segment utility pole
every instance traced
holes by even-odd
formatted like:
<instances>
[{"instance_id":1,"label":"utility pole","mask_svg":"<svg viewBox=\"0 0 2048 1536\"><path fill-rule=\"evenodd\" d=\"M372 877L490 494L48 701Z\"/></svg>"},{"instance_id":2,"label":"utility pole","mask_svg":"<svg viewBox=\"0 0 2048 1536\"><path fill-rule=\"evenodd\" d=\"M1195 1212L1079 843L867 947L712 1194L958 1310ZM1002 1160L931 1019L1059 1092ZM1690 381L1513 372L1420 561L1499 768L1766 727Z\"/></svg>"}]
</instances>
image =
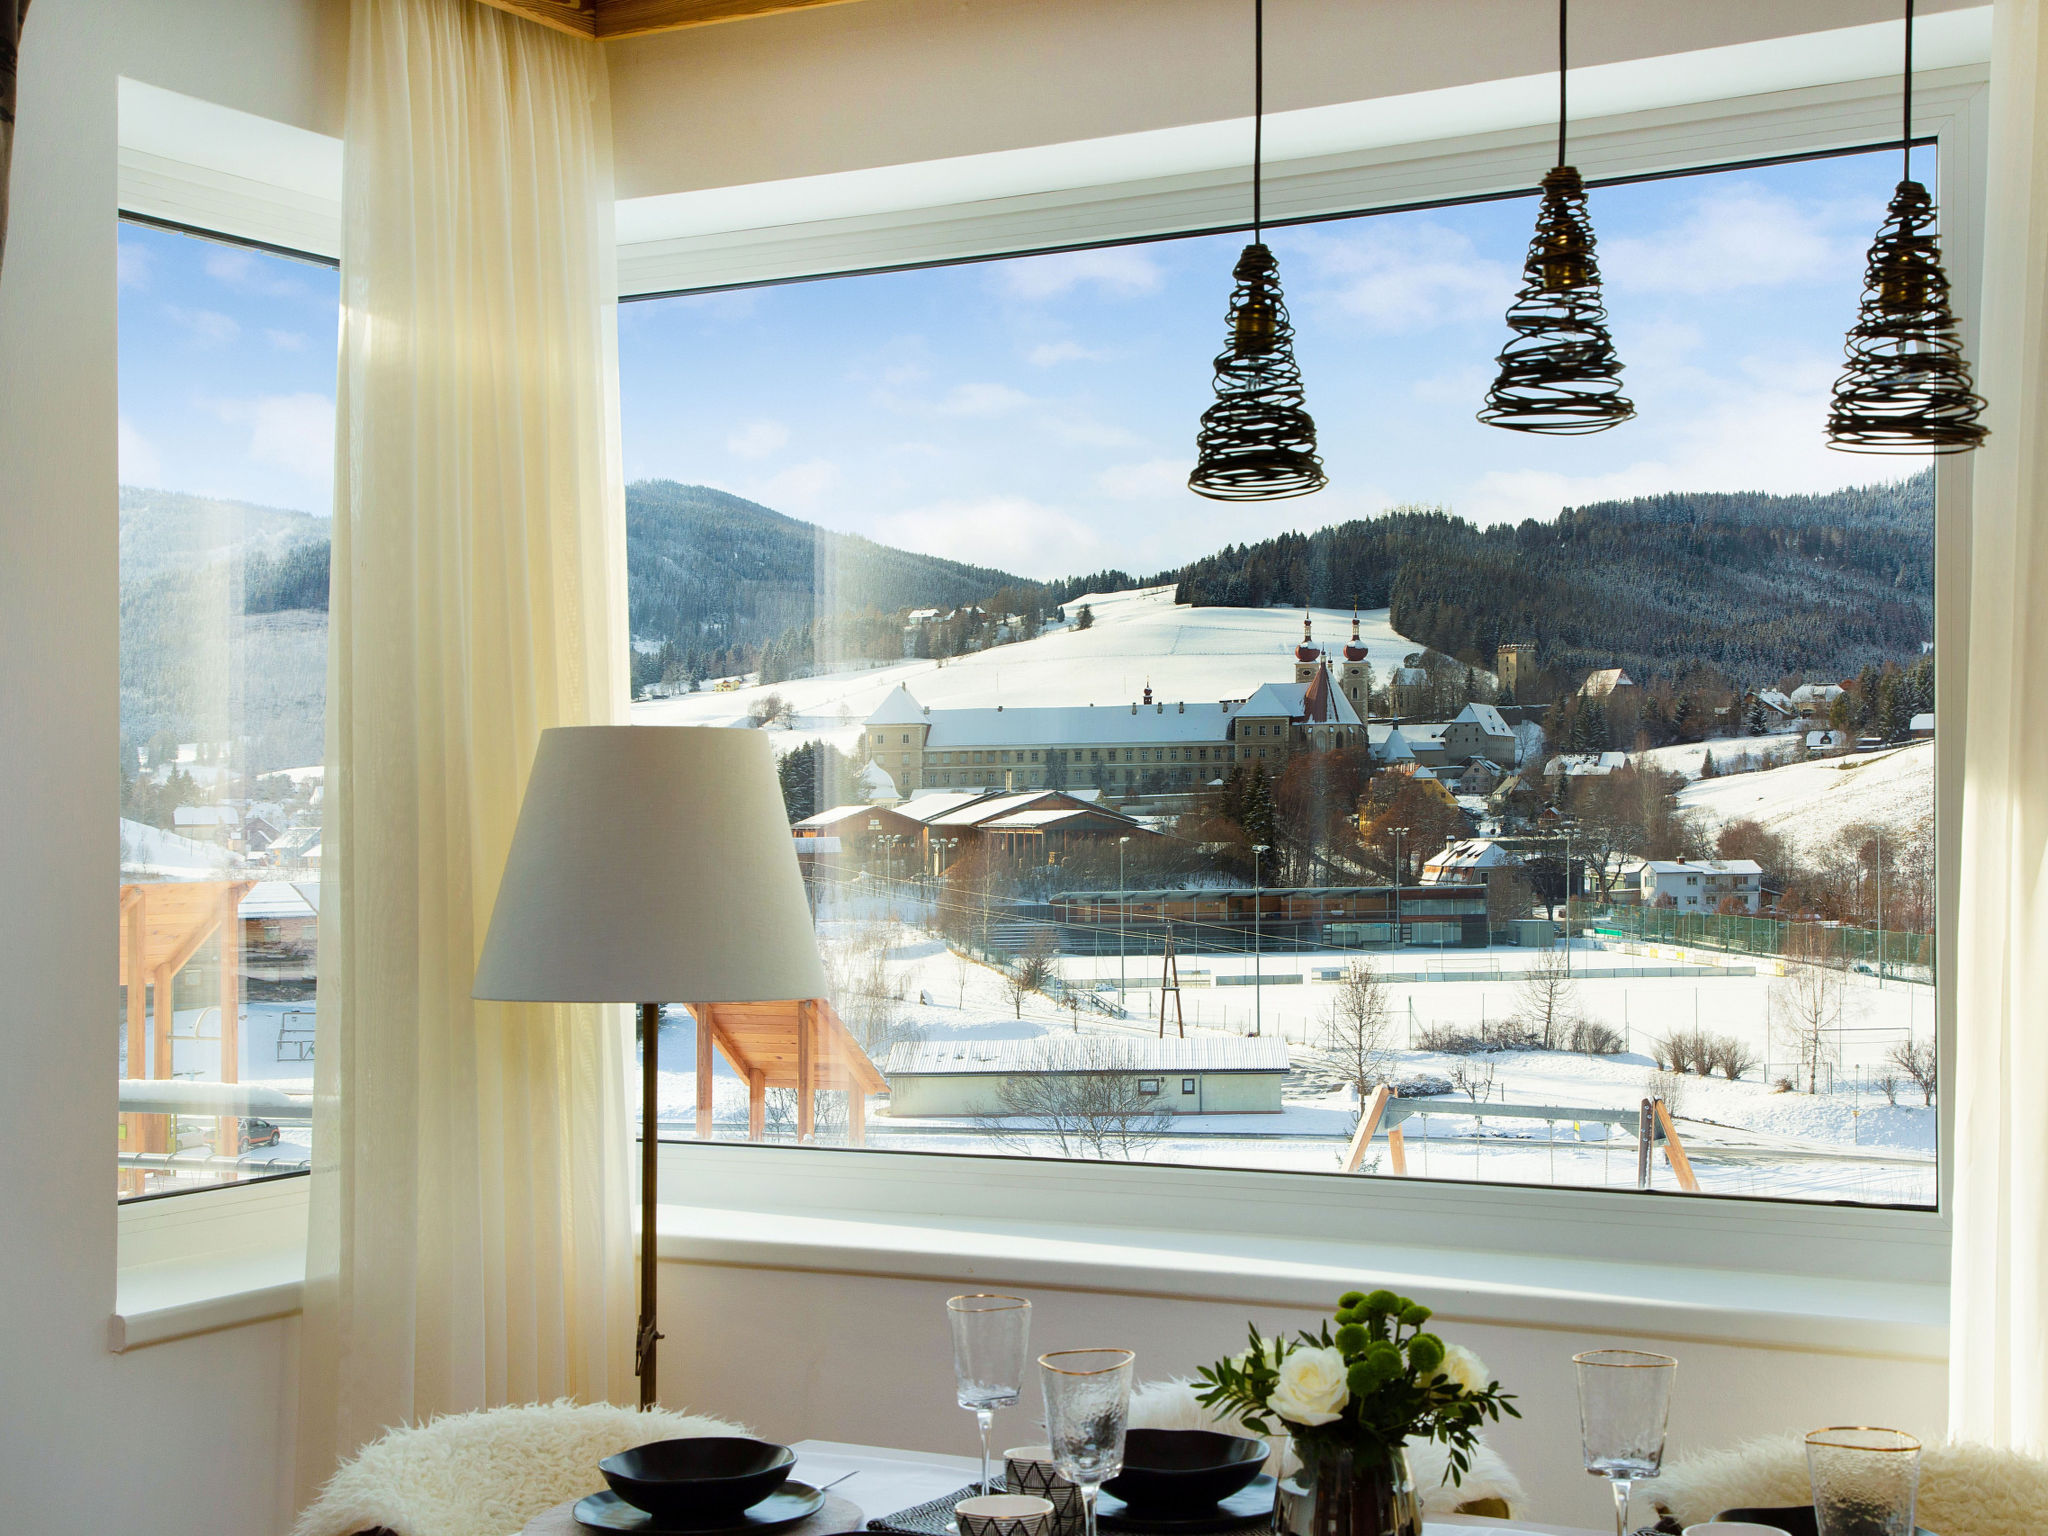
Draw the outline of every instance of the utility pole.
<instances>
[{"instance_id":1,"label":"utility pole","mask_svg":"<svg viewBox=\"0 0 2048 1536\"><path fill-rule=\"evenodd\" d=\"M1125 966L1126 946L1127 894L1125 886L1125 846L1130 840L1128 836L1121 836L1118 841L1119 875L1119 982L1118 1005L1122 1009L1126 979Z\"/></svg>"},{"instance_id":2,"label":"utility pole","mask_svg":"<svg viewBox=\"0 0 2048 1536\"><path fill-rule=\"evenodd\" d=\"M1261 856L1271 851L1269 845L1254 845L1254 969L1255 1020L1254 1037L1262 1034L1261 927L1262 907L1260 868Z\"/></svg>"}]
</instances>

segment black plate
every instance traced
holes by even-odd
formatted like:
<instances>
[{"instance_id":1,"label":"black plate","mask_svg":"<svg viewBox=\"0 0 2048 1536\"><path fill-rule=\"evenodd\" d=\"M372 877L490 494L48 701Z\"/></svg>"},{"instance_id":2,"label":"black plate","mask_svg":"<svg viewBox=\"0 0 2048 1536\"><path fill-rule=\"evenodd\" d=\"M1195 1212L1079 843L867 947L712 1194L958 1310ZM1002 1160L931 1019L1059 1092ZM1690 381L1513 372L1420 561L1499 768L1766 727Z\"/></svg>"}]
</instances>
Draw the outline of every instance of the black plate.
<instances>
[{"instance_id":1,"label":"black plate","mask_svg":"<svg viewBox=\"0 0 2048 1536\"><path fill-rule=\"evenodd\" d=\"M813 1486L791 1479L772 1495L748 1509L736 1520L694 1524L660 1522L654 1516L625 1502L608 1489L579 1500L572 1511L577 1523L589 1529L643 1533L647 1536L729 1536L773 1531L805 1520L824 1506L825 1494Z\"/></svg>"},{"instance_id":2,"label":"black plate","mask_svg":"<svg viewBox=\"0 0 2048 1536\"><path fill-rule=\"evenodd\" d=\"M1226 1532L1272 1516L1277 1494L1277 1482L1271 1475L1261 1474L1238 1494L1204 1510L1174 1512L1160 1517L1132 1512L1124 1502L1105 1492L1098 1493L1097 1518L1102 1528L1142 1536L1201 1536L1205 1533Z\"/></svg>"}]
</instances>

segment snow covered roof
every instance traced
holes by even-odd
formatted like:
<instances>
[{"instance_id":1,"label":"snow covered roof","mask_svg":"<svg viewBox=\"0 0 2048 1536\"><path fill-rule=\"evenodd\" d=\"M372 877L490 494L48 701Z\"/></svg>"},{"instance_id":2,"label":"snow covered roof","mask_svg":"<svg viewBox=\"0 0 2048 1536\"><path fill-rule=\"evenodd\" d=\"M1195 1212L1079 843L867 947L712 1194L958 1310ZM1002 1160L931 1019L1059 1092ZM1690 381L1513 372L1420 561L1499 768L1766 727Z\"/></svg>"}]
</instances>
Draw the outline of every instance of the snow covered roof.
<instances>
[{"instance_id":1,"label":"snow covered roof","mask_svg":"<svg viewBox=\"0 0 2048 1536\"><path fill-rule=\"evenodd\" d=\"M1404 738L1412 745L1441 745L1441 738L1449 726L1450 722L1409 722L1400 727Z\"/></svg>"},{"instance_id":2,"label":"snow covered roof","mask_svg":"<svg viewBox=\"0 0 2048 1536\"><path fill-rule=\"evenodd\" d=\"M1070 1055L1076 1064L1069 1070L1105 1070L1162 1073L1185 1071L1279 1073L1289 1070L1287 1043L1275 1036L1248 1038L1201 1036L1187 1038L1081 1037L1104 1044L1098 1067L1084 1049L1069 1046L1072 1036L1014 1039L975 1039L898 1043L891 1050L883 1070L887 1077L933 1075L992 1075L1028 1071L1060 1070L1060 1058Z\"/></svg>"},{"instance_id":3,"label":"snow covered roof","mask_svg":"<svg viewBox=\"0 0 2048 1536\"><path fill-rule=\"evenodd\" d=\"M909 801L896 807L898 813L911 819L929 824L938 818L962 807L988 798L987 792L979 789L957 791L921 791Z\"/></svg>"},{"instance_id":4,"label":"snow covered roof","mask_svg":"<svg viewBox=\"0 0 2048 1536\"><path fill-rule=\"evenodd\" d=\"M1590 697L1602 697L1610 694L1619 688L1637 686L1621 667L1596 670L1588 676L1580 690L1582 695Z\"/></svg>"},{"instance_id":5,"label":"snow covered roof","mask_svg":"<svg viewBox=\"0 0 2048 1536\"><path fill-rule=\"evenodd\" d=\"M1459 840L1451 843L1424 864L1425 873L1433 871L1446 873L1518 865L1522 863L1520 857L1504 848L1494 839L1476 838Z\"/></svg>"},{"instance_id":6,"label":"snow covered roof","mask_svg":"<svg viewBox=\"0 0 2048 1536\"><path fill-rule=\"evenodd\" d=\"M1000 794L977 800L934 814L919 816L932 828L982 826L992 819L1007 816L1047 801L1058 802L1064 798L1062 791L1041 790L1037 791ZM1077 809L1070 805L1066 809Z\"/></svg>"},{"instance_id":7,"label":"snow covered roof","mask_svg":"<svg viewBox=\"0 0 2048 1536\"><path fill-rule=\"evenodd\" d=\"M859 783L872 799L897 799L897 791L893 778L876 762L870 761L856 776Z\"/></svg>"},{"instance_id":8,"label":"snow covered roof","mask_svg":"<svg viewBox=\"0 0 2048 1536\"><path fill-rule=\"evenodd\" d=\"M1042 809L1027 809L983 824L983 829L989 831L1041 831L1055 829L1062 823L1078 819L1128 825L1131 832L1147 830L1133 819L1097 806L1064 806Z\"/></svg>"},{"instance_id":9,"label":"snow covered roof","mask_svg":"<svg viewBox=\"0 0 2048 1536\"><path fill-rule=\"evenodd\" d=\"M930 726L927 747L938 750L972 747L1017 747L1115 742L1171 744L1188 743L1221 743L1227 739L1233 707L1224 702L1157 703L1151 706L1054 706L1011 708L938 709L917 721Z\"/></svg>"},{"instance_id":10,"label":"snow covered roof","mask_svg":"<svg viewBox=\"0 0 2048 1536\"><path fill-rule=\"evenodd\" d=\"M242 898L238 906L238 915L245 919L311 918L317 915L320 888L318 881L297 882L261 881L254 885Z\"/></svg>"},{"instance_id":11,"label":"snow covered roof","mask_svg":"<svg viewBox=\"0 0 2048 1536\"><path fill-rule=\"evenodd\" d=\"M1759 863L1753 860L1739 859L1735 860L1705 860L1689 861L1645 860L1641 867L1643 871L1661 874L1699 873L1733 875L1760 875L1762 871Z\"/></svg>"},{"instance_id":12,"label":"snow covered roof","mask_svg":"<svg viewBox=\"0 0 2048 1536\"><path fill-rule=\"evenodd\" d=\"M1459 722L1468 722L1478 725L1484 733L1492 736L1513 737L1514 730L1495 706L1471 701L1455 719Z\"/></svg>"},{"instance_id":13,"label":"snow covered roof","mask_svg":"<svg viewBox=\"0 0 2048 1536\"><path fill-rule=\"evenodd\" d=\"M1838 730L1814 730L1806 733L1805 744L1809 749L1830 749L1849 746L1849 737L1847 732Z\"/></svg>"},{"instance_id":14,"label":"snow covered roof","mask_svg":"<svg viewBox=\"0 0 2048 1536\"><path fill-rule=\"evenodd\" d=\"M1824 683L1808 683L1795 688L1789 696L1789 701L1796 709L1805 710L1819 704L1829 704L1845 692L1839 685Z\"/></svg>"},{"instance_id":15,"label":"snow covered roof","mask_svg":"<svg viewBox=\"0 0 2048 1536\"><path fill-rule=\"evenodd\" d=\"M1626 765L1626 754L1620 751L1607 751L1599 753L1566 753L1555 756L1545 769L1547 775L1586 776L1605 776Z\"/></svg>"},{"instance_id":16,"label":"snow covered roof","mask_svg":"<svg viewBox=\"0 0 2048 1536\"><path fill-rule=\"evenodd\" d=\"M926 724L925 708L909 693L907 685L899 684L897 688L886 696L883 702L867 719L867 725L887 725Z\"/></svg>"},{"instance_id":17,"label":"snow covered roof","mask_svg":"<svg viewBox=\"0 0 2048 1536\"><path fill-rule=\"evenodd\" d=\"M1412 760L1414 754L1402 728L1387 724L1369 723L1367 727L1368 741L1372 756L1383 762Z\"/></svg>"},{"instance_id":18,"label":"snow covered roof","mask_svg":"<svg viewBox=\"0 0 2048 1536\"><path fill-rule=\"evenodd\" d=\"M1239 708L1238 713L1253 717L1280 717L1299 722L1315 721L1355 726L1364 724L1348 698L1339 689L1319 687L1328 677L1327 670L1319 669L1316 679L1310 683L1268 683L1256 690Z\"/></svg>"},{"instance_id":19,"label":"snow covered roof","mask_svg":"<svg viewBox=\"0 0 2048 1536\"><path fill-rule=\"evenodd\" d=\"M1913 715L1909 724L1909 730L1916 732L1933 732L1935 728L1935 715L1931 712L1924 712Z\"/></svg>"},{"instance_id":20,"label":"snow covered roof","mask_svg":"<svg viewBox=\"0 0 2048 1536\"><path fill-rule=\"evenodd\" d=\"M837 806L792 823L794 828L821 828L831 826L855 817L866 817L878 814L878 807L863 803Z\"/></svg>"},{"instance_id":21,"label":"snow covered roof","mask_svg":"<svg viewBox=\"0 0 2048 1536\"><path fill-rule=\"evenodd\" d=\"M1778 689L1760 689L1755 695L1759 702L1781 714L1789 716L1797 712L1788 695Z\"/></svg>"}]
</instances>

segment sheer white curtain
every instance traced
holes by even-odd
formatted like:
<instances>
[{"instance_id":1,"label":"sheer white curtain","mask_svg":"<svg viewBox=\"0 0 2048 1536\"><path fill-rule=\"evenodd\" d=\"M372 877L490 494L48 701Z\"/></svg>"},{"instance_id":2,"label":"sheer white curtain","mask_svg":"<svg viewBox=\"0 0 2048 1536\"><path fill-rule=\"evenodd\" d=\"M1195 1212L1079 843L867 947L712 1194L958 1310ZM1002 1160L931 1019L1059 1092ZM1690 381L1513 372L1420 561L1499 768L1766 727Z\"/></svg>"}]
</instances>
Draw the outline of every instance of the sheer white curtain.
<instances>
[{"instance_id":1,"label":"sheer white curtain","mask_svg":"<svg viewBox=\"0 0 2048 1536\"><path fill-rule=\"evenodd\" d=\"M2048 675L2048 94L2048 40L2041 0L1998 0L1995 7L1980 386L1993 435L1975 458L1959 952L1943 966L1957 994L1957 1055L1947 1105L1956 1125L1955 1230L1951 1295L1951 1434L2048 1454L2048 1043L2048 723L2038 691Z\"/></svg>"},{"instance_id":2,"label":"sheer white curtain","mask_svg":"<svg viewBox=\"0 0 2048 1536\"><path fill-rule=\"evenodd\" d=\"M539 732L557 724L621 722L627 696L623 497L618 444L610 112L600 49L468 0L354 0L348 93L337 487L334 523L313 1216L302 1349L301 1495L383 1427L447 1411L566 1395L631 1402L632 1255L626 1014L622 1010L472 1003L471 980Z\"/></svg>"}]
</instances>

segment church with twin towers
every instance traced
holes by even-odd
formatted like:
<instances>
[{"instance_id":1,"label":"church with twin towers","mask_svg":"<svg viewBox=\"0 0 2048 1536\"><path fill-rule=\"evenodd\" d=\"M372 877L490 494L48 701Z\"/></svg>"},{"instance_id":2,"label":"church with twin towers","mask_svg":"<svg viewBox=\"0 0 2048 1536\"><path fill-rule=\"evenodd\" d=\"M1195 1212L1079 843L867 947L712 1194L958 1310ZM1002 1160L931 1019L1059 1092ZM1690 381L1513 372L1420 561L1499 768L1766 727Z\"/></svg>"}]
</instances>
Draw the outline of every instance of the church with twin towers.
<instances>
[{"instance_id":1,"label":"church with twin towers","mask_svg":"<svg viewBox=\"0 0 2048 1536\"><path fill-rule=\"evenodd\" d=\"M1233 765L1261 764L1276 777L1292 754L1371 746L1367 717L1373 679L1356 617L1333 671L1332 658L1313 638L1311 620L1305 615L1303 638L1293 650L1293 681L1266 683L1246 699L1159 701L1148 684L1141 699L1126 705L931 708L901 684L864 723L862 761L886 773L902 799L927 790L1097 789L1112 800L1152 794L1190 794L1219 785Z\"/></svg>"}]
</instances>

